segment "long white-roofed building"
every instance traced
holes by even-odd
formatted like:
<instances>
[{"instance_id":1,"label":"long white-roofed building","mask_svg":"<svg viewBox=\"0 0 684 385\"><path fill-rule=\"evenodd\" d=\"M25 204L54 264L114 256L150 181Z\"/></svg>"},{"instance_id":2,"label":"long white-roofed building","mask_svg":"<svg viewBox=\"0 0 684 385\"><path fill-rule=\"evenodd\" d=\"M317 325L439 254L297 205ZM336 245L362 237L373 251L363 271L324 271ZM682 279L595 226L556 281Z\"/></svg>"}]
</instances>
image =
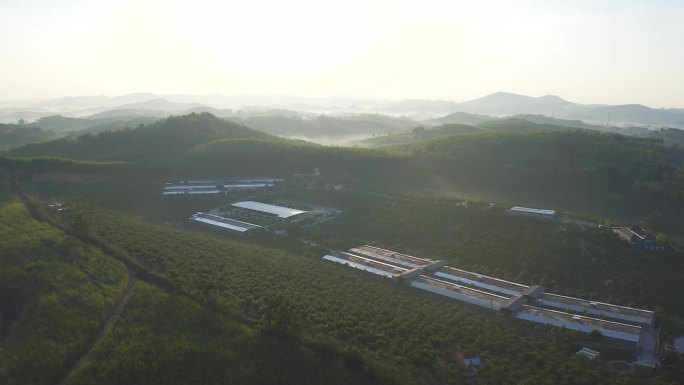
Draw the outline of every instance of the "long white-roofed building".
<instances>
[{"instance_id":1,"label":"long white-roofed building","mask_svg":"<svg viewBox=\"0 0 684 385\"><path fill-rule=\"evenodd\" d=\"M246 234L251 231L261 229L262 226L216 215L201 212L197 212L190 217L191 222L202 224L229 231L230 232L238 234Z\"/></svg>"},{"instance_id":2,"label":"long white-roofed building","mask_svg":"<svg viewBox=\"0 0 684 385\"><path fill-rule=\"evenodd\" d=\"M253 201L242 201L231 204L232 208L239 210L258 216L265 218L277 220L285 220L289 221L301 218L309 212L307 211L286 207Z\"/></svg>"},{"instance_id":3,"label":"long white-roofed building","mask_svg":"<svg viewBox=\"0 0 684 385\"><path fill-rule=\"evenodd\" d=\"M344 265L399 282L407 282L411 287L494 311L498 311L518 319L588 333L598 330L604 337L633 344L647 352L656 350L655 313L652 311L548 293L545 288L539 285L530 286L500 279L444 265L445 261L421 258L368 245L353 247L347 252L330 252L322 257L323 260Z\"/></svg>"},{"instance_id":4,"label":"long white-roofed building","mask_svg":"<svg viewBox=\"0 0 684 385\"><path fill-rule=\"evenodd\" d=\"M539 218L554 219L556 212L555 210L541 209L531 208L519 206L515 206L506 211L511 214L526 216L530 216Z\"/></svg>"}]
</instances>

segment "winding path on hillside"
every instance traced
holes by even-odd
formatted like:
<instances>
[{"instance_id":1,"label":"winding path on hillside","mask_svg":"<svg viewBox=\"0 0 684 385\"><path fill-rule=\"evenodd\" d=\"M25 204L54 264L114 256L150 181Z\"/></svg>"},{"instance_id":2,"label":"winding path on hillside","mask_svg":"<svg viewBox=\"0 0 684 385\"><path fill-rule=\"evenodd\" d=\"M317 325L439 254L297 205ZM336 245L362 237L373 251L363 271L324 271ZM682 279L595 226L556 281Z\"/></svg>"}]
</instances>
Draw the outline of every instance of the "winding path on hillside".
<instances>
[{"instance_id":1,"label":"winding path on hillside","mask_svg":"<svg viewBox=\"0 0 684 385\"><path fill-rule=\"evenodd\" d=\"M63 385L72 373L82 365L89 357L94 348L100 343L113 327L123 312L129 300L132 295L138 279L129 272L129 278L127 286L116 302L116 303L102 325L98 333L85 349L79 357L68 369L55 384L58 385Z\"/></svg>"}]
</instances>

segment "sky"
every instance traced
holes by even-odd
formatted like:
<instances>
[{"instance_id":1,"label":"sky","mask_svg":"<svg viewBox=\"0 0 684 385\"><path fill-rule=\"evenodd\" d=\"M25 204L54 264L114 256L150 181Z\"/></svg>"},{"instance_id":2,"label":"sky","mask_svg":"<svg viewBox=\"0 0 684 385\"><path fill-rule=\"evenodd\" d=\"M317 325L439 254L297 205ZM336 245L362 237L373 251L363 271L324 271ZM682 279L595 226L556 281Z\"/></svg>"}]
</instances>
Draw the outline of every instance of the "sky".
<instances>
[{"instance_id":1,"label":"sky","mask_svg":"<svg viewBox=\"0 0 684 385\"><path fill-rule=\"evenodd\" d=\"M684 107L684 1L580 0L419 0L351 0L337 1L315 0L192 0L0 0L0 100L31 100L70 96L103 94L112 96L135 92L207 94L212 93L232 94L247 93L310 96L348 96L364 98L468 100L499 91L538 96L553 94L578 103L626 104L639 103L658 108Z\"/></svg>"}]
</instances>

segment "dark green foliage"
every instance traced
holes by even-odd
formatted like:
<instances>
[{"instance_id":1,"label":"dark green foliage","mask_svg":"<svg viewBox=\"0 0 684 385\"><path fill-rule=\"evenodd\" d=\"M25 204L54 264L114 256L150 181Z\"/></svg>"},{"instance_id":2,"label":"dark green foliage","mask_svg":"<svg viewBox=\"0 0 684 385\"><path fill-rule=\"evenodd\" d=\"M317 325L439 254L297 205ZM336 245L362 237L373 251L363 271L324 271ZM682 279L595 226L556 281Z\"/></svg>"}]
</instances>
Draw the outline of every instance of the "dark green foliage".
<instances>
[{"instance_id":1,"label":"dark green foliage","mask_svg":"<svg viewBox=\"0 0 684 385\"><path fill-rule=\"evenodd\" d=\"M83 118L67 117L59 115L53 115L40 118L35 122L30 125L55 132L72 132L85 129L91 126L93 124L87 119Z\"/></svg>"},{"instance_id":2,"label":"dark green foliage","mask_svg":"<svg viewBox=\"0 0 684 385\"><path fill-rule=\"evenodd\" d=\"M68 134L73 135L77 133L86 133L84 132L97 133L107 131L113 131L121 129L125 127L136 127L141 124L148 124L157 120L157 118L136 115L139 111L131 111L130 115L119 115L108 117L98 115L76 118L57 115L40 118L35 122L30 125L65 135Z\"/></svg>"},{"instance_id":3,"label":"dark green foliage","mask_svg":"<svg viewBox=\"0 0 684 385\"><path fill-rule=\"evenodd\" d=\"M665 232L669 229L669 225L668 220L659 210L654 210L646 216L645 221L646 228L650 231L654 233L660 233Z\"/></svg>"},{"instance_id":4,"label":"dark green foliage","mask_svg":"<svg viewBox=\"0 0 684 385\"><path fill-rule=\"evenodd\" d=\"M415 128L409 133L400 133L383 136L378 136L354 142L350 144L366 147L380 147L393 146L405 144L414 143L432 138L443 137L454 135L488 132L489 130L463 124L446 124L428 129L421 126Z\"/></svg>"},{"instance_id":5,"label":"dark green foliage","mask_svg":"<svg viewBox=\"0 0 684 385\"><path fill-rule=\"evenodd\" d=\"M183 297L166 293L145 283L139 283L122 316L106 338L94 350L84 365L72 374L66 384L72 385L81 384L163 384L167 385L184 384L359 384L369 383L361 370L350 371L345 369L339 360L328 357L320 357L312 350L305 348L293 341L287 341L261 334L250 328L229 320Z\"/></svg>"},{"instance_id":6,"label":"dark green foliage","mask_svg":"<svg viewBox=\"0 0 684 385\"><path fill-rule=\"evenodd\" d=\"M652 309L663 307L670 316L684 315L684 296L672 295L672 288L679 284L684 266L683 254L671 250L655 253L642 253L634 251L630 246L608 230L516 216L504 212L502 207L490 208L485 204L452 199L415 197L411 198L349 192L296 192L299 199L324 205L334 205L345 211L341 217L310 229L306 237L333 249L343 250L364 243L373 243L378 246L430 258L445 259L457 267L527 284L541 284L556 293ZM584 253L580 242L584 242Z\"/></svg>"},{"instance_id":7,"label":"dark green foliage","mask_svg":"<svg viewBox=\"0 0 684 385\"><path fill-rule=\"evenodd\" d=\"M680 148L684 147L684 130L672 128L664 128L660 130L650 131L642 135L646 137L656 138L662 140L666 145L670 145L675 146Z\"/></svg>"},{"instance_id":8,"label":"dark green foliage","mask_svg":"<svg viewBox=\"0 0 684 385\"><path fill-rule=\"evenodd\" d=\"M602 207L622 207L622 211L640 208L639 212L643 214L643 207L663 206L680 213L684 202L684 151L663 146L659 141L583 131L561 131L526 134L501 134L454 136L432 140L406 147L419 159L431 166L431 171L446 180L455 180L500 192L505 191L511 197L577 209L581 207L588 211L600 211Z\"/></svg>"},{"instance_id":9,"label":"dark green foliage","mask_svg":"<svg viewBox=\"0 0 684 385\"><path fill-rule=\"evenodd\" d=\"M600 330L594 329L588 335L590 339L591 340L597 342L602 340L603 336L603 335Z\"/></svg>"},{"instance_id":10,"label":"dark green foliage","mask_svg":"<svg viewBox=\"0 0 684 385\"><path fill-rule=\"evenodd\" d=\"M170 118L141 128L81 137L74 141L65 139L16 149L15 154L60 156L92 160L129 160L139 175L157 178L215 177L219 175L271 175L288 176L295 172L309 172L316 166L329 181L382 190L432 191L444 194L456 193L477 196L483 200L503 200L533 206L550 205L558 209L588 214L638 220L657 207L671 219L684 216L684 150L663 145L661 141L581 130L571 131L551 125L541 125L514 119L492 121L477 126L448 125L419 132L419 136L439 136L433 139L400 147L394 152L363 150L320 146L278 139L205 113ZM419 139L412 133L403 134L411 142ZM473 130L498 132L464 134ZM674 220L676 229L682 221Z\"/></svg>"},{"instance_id":11,"label":"dark green foliage","mask_svg":"<svg viewBox=\"0 0 684 385\"><path fill-rule=\"evenodd\" d=\"M201 145L192 150L187 157L175 167L175 172L215 174L220 170L225 173L256 175L290 175L294 172L310 173L315 168L320 168L325 175L334 175L339 178L370 179L402 163L406 157L401 153L385 151L332 147L295 142L245 139L224 139Z\"/></svg>"},{"instance_id":12,"label":"dark green foliage","mask_svg":"<svg viewBox=\"0 0 684 385\"><path fill-rule=\"evenodd\" d=\"M513 118L507 118L509 119L496 120L492 120L479 123L477 127L485 130L499 132L532 132L553 131L566 130L569 128L564 126L545 123L536 123L525 119Z\"/></svg>"},{"instance_id":13,"label":"dark green foliage","mask_svg":"<svg viewBox=\"0 0 684 385\"><path fill-rule=\"evenodd\" d=\"M109 132L105 132L95 135L87 133L74 139L66 138L46 143L30 145L14 151L14 154L21 156L31 156L42 155L74 158L74 159L107 161L122 160L128 160L155 164L168 162L196 145L221 138L230 137L269 138L270 136L235 123L220 119L206 113L202 113L164 119L152 124L135 129L127 129Z\"/></svg>"},{"instance_id":14,"label":"dark green foliage","mask_svg":"<svg viewBox=\"0 0 684 385\"><path fill-rule=\"evenodd\" d=\"M376 134L385 134L391 132L405 131L415 126L415 121L405 118L398 118L375 114L364 114L345 116L328 116L322 115L313 119L303 119L298 116L286 116L275 111L269 116L256 116L243 118L245 124L273 135L289 137L302 137L316 139L331 139Z\"/></svg>"},{"instance_id":15,"label":"dark green foliage","mask_svg":"<svg viewBox=\"0 0 684 385\"><path fill-rule=\"evenodd\" d=\"M615 135L593 133L586 131L565 131L563 132L545 132L533 134L500 134L452 137L435 140L415 145L411 149L416 155L424 157L437 157L460 161L468 168L481 171L505 170L519 178L528 173L524 181L528 182L535 178L546 177L575 177L595 178L595 181L612 188L628 188L636 181L659 180L667 172L680 165L682 153L669 151L652 141Z\"/></svg>"},{"instance_id":16,"label":"dark green foliage","mask_svg":"<svg viewBox=\"0 0 684 385\"><path fill-rule=\"evenodd\" d=\"M44 141L54 138L55 134L52 132L44 130L38 127L16 124L6 124L0 123L0 151L7 150L16 147L32 143Z\"/></svg>"},{"instance_id":17,"label":"dark green foliage","mask_svg":"<svg viewBox=\"0 0 684 385\"><path fill-rule=\"evenodd\" d=\"M481 356L488 363L481 373L483 381L500 384L536 383L579 384L611 383L611 378L603 373L599 366L568 361L574 348L550 343L544 332L539 336L524 336L488 313L482 313L452 302L440 300L379 282L368 281L360 274L326 263L257 247L244 246L233 243L141 223L127 217L100 212L85 217L81 231L119 248L166 277L184 292L230 313L236 313L268 331L274 320L285 320L286 330L296 330L296 338L326 355L339 351L346 366L351 368L362 367L369 377L379 381L395 383L423 383L428 378L439 378L446 383L459 383L464 376L457 362L458 354ZM285 297L288 311L283 315L282 300L273 299Z\"/></svg>"},{"instance_id":18,"label":"dark green foliage","mask_svg":"<svg viewBox=\"0 0 684 385\"><path fill-rule=\"evenodd\" d=\"M478 134L497 132L506 133L517 133L566 130L568 128L546 124L538 124L520 119L505 119L503 120L488 120L481 122L476 125L458 124L452 123L440 125L427 129L423 127L416 127L409 133L400 133L370 138L355 142L353 144L365 147L378 147L402 145L414 143L430 139L447 137L455 135Z\"/></svg>"},{"instance_id":19,"label":"dark green foliage","mask_svg":"<svg viewBox=\"0 0 684 385\"><path fill-rule=\"evenodd\" d=\"M130 168L126 167L129 163L121 161L104 162L88 161L81 161L72 159L51 157L32 157L28 158L18 157L0 157L0 168L16 174L28 174L50 172L108 172L106 173L130 171Z\"/></svg>"},{"instance_id":20,"label":"dark green foliage","mask_svg":"<svg viewBox=\"0 0 684 385\"><path fill-rule=\"evenodd\" d=\"M126 274L122 265L103 256L100 252L71 239L48 225L32 220L23 206L16 201L0 205L0 305L0 311L3 315L0 331L0 383L10 385L48 384L57 380L70 363L74 361L95 335L110 308L126 283Z\"/></svg>"}]
</instances>

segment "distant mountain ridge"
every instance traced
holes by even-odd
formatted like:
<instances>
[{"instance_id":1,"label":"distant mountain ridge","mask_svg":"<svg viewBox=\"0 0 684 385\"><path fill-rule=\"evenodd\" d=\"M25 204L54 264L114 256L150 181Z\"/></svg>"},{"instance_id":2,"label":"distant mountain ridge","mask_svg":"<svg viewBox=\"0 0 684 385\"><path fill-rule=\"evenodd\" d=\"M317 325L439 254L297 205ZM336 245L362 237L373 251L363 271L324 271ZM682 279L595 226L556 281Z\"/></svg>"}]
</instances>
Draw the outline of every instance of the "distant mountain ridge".
<instances>
[{"instance_id":1,"label":"distant mountain ridge","mask_svg":"<svg viewBox=\"0 0 684 385\"><path fill-rule=\"evenodd\" d=\"M480 98L459 104L459 108L474 111L484 114L500 115L503 113L510 114L521 113L520 111L531 113L537 113L545 111L549 109L561 109L576 105L555 95L548 95L536 98L534 97L503 92L498 92Z\"/></svg>"},{"instance_id":2,"label":"distant mountain ridge","mask_svg":"<svg viewBox=\"0 0 684 385\"><path fill-rule=\"evenodd\" d=\"M638 104L615 105L574 103L555 95L534 97L506 92L498 92L472 100L458 103L446 100L430 100L412 99L402 100L368 99L345 97L304 97L281 95L243 94L232 95L212 94L201 95L138 93L111 97L102 95L66 97L19 106L19 116L16 109L0 109L0 121L14 122L20 118L31 119L44 116L51 110L53 116L56 110L66 116L90 116L117 110L138 110L139 114L148 116L154 111L162 116L205 110L223 116L227 115L229 110L237 111L242 109L250 111L258 110L285 109L299 112L330 115L375 113L396 117L405 117L417 121L425 121L456 113L465 113L473 115L488 115L494 117L506 117L524 114L571 120L579 120L587 124L600 125L632 126L639 125L653 128L668 127L684 129L684 109L657 109ZM474 124L476 121L442 120L436 124L453 123Z\"/></svg>"},{"instance_id":3,"label":"distant mountain ridge","mask_svg":"<svg viewBox=\"0 0 684 385\"><path fill-rule=\"evenodd\" d=\"M679 128L684 128L684 109L655 109L639 104L615 105L592 105L573 103L554 95L535 97L502 92L498 92L470 101L457 104L455 108L466 113L497 116L528 115L541 115L549 117L576 120L589 124L630 126L631 125L644 125L658 127L669 126Z\"/></svg>"}]
</instances>

